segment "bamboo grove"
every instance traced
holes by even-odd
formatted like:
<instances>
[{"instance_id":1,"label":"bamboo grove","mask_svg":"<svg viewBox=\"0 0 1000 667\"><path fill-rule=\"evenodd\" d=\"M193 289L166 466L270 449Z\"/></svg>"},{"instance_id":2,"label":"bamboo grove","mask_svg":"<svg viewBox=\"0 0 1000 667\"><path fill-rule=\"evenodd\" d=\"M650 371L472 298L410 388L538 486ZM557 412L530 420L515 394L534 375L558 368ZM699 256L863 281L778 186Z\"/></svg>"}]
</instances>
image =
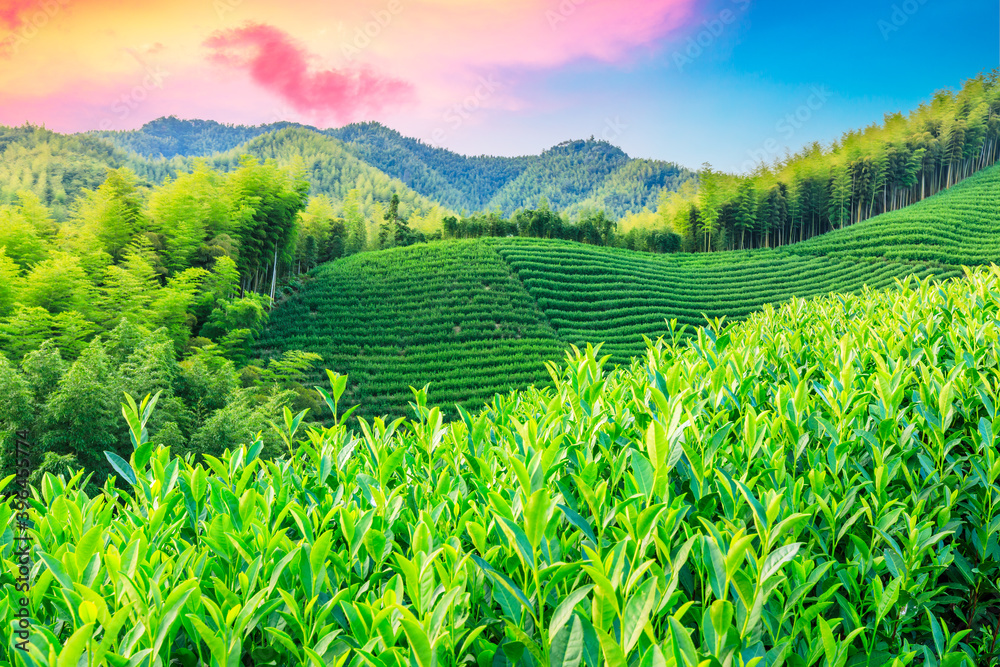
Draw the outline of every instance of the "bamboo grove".
<instances>
[{"instance_id":1,"label":"bamboo grove","mask_svg":"<svg viewBox=\"0 0 1000 667\"><path fill-rule=\"evenodd\" d=\"M897 113L886 116L882 124L847 133L828 149L816 143L771 164L760 164L752 174L741 176L719 173L706 164L697 187L682 187L678 193L663 193L659 215L686 239L685 249L698 251L783 246L847 227L883 213L899 210L947 189L975 173L996 163L1000 154L1000 82L996 71L967 81L958 92L942 91L907 116Z\"/></svg>"}]
</instances>

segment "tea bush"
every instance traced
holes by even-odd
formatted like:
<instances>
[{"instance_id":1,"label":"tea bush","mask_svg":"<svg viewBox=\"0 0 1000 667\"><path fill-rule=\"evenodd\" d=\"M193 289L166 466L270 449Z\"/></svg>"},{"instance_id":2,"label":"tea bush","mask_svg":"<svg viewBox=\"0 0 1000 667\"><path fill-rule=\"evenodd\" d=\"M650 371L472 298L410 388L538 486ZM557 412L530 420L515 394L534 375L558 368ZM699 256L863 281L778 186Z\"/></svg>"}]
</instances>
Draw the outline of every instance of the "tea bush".
<instances>
[{"instance_id":1,"label":"tea bush","mask_svg":"<svg viewBox=\"0 0 1000 667\"><path fill-rule=\"evenodd\" d=\"M607 372L597 349L573 350L563 365L549 364L553 385L498 397L486 410L447 424L422 390L413 393L411 421L360 420L357 431L345 428L342 414L328 429L303 431L303 415L286 414L277 428L288 448L287 457L262 461L260 441L199 463L151 446L145 425L156 401L130 402L124 408L135 451L95 498L83 493L84 479L45 475L30 499L33 631L27 653L15 658L16 565L11 530L2 535L4 665L265 665L555 667L996 665L1000 611L1000 456L998 450L1000 268L945 283L909 279L898 288L768 306L739 325L706 327L684 337L680 325L628 368ZM333 374L324 400L337 415L348 379ZM0 512L7 526L16 507L12 500Z\"/></svg>"}]
</instances>

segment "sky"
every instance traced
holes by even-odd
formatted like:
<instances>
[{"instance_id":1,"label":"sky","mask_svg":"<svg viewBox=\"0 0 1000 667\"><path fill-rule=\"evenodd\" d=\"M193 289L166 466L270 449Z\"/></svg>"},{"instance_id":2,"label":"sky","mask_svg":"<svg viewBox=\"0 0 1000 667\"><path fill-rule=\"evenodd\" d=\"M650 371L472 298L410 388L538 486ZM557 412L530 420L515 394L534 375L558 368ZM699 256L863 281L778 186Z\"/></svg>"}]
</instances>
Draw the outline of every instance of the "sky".
<instances>
[{"instance_id":1,"label":"sky","mask_svg":"<svg viewBox=\"0 0 1000 667\"><path fill-rule=\"evenodd\" d=\"M613 142L634 157L670 160L694 169L709 161L717 169L740 172L816 141L829 144L845 132L881 121L886 113L912 110L938 90L959 87L964 80L1000 66L1000 9L994 0L841 0L825 3L779 0L145 0L0 0L0 125L37 124L61 132L133 128L166 115L257 125L285 120L328 128L371 119L432 144L467 154L533 155L564 140L592 137Z\"/></svg>"}]
</instances>

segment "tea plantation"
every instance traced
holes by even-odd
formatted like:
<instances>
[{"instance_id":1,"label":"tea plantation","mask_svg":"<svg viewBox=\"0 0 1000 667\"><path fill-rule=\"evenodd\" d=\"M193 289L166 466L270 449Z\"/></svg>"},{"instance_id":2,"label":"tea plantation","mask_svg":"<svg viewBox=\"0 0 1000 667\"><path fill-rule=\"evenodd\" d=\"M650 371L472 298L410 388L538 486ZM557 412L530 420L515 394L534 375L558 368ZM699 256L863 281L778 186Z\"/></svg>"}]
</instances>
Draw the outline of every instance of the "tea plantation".
<instances>
[{"instance_id":1,"label":"tea plantation","mask_svg":"<svg viewBox=\"0 0 1000 667\"><path fill-rule=\"evenodd\" d=\"M276 357L286 350L299 349L322 354L325 367L352 376L344 402L359 406L359 416L410 415L411 388L429 387L430 399L454 416L453 407L480 408L490 397L550 380L543 362L560 356L570 345L603 344L613 363L624 364L645 350L645 339L676 334L671 322L690 331L712 319L742 320L766 305L830 293L856 293L863 287L886 288L905 276L949 278L961 275L960 266L1000 262L1000 168L991 168L936 196L916 205L783 249L703 254L657 255L566 242L519 238L445 242L356 256L319 267L301 292L276 310L257 351L261 357Z\"/></svg>"},{"instance_id":2,"label":"tea plantation","mask_svg":"<svg viewBox=\"0 0 1000 667\"><path fill-rule=\"evenodd\" d=\"M609 371L593 348L553 366L553 386L511 394L450 424L417 391L415 420L303 431L302 415L277 417L289 449L285 458L263 462L258 442L197 464L150 446L145 426L153 405L125 406L136 450L95 498L84 494L81 473L69 481L48 475L31 495L34 585L27 594L35 624L28 647L31 665L268 665L442 667L723 666L988 665L997 654L1000 562L1000 414L1000 269L942 283L906 281L904 287L769 306L735 326L705 328L680 341L660 343L626 369ZM21 594L5 584L0 621L14 636ZM18 573L10 531L2 540L3 583L11 585ZM336 415L346 382L332 374L328 403ZM525 332L545 330L524 304ZM11 641L4 640L0 660L13 665ZM513 287L496 303L521 304ZM0 509L5 526L16 504Z\"/></svg>"},{"instance_id":3,"label":"tea plantation","mask_svg":"<svg viewBox=\"0 0 1000 667\"><path fill-rule=\"evenodd\" d=\"M997 233L1000 222L1000 168L993 167L980 172L947 191L913 206L883 215L842 230L823 235L794 246L794 252L842 257L871 257L928 260L949 264L975 265L1000 261L1000 237Z\"/></svg>"}]
</instances>

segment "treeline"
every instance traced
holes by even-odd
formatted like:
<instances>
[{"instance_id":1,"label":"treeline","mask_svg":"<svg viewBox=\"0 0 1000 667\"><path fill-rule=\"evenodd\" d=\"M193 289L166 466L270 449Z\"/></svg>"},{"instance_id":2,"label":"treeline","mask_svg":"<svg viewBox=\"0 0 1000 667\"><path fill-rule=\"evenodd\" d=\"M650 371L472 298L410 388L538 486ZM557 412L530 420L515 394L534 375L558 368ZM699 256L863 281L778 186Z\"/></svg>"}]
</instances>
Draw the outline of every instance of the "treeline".
<instances>
[{"instance_id":1,"label":"treeline","mask_svg":"<svg viewBox=\"0 0 1000 667\"><path fill-rule=\"evenodd\" d=\"M446 217L443 222L442 237L448 239L465 239L489 237L521 237L569 240L597 246L620 247L638 251L662 253L676 252L680 249L682 238L667 227L633 228L624 233L619 233L619 223L611 219L602 211L590 211L582 213L575 221L551 209L543 199L538 208L518 210L510 219L503 218L498 212L480 213L460 218L453 216Z\"/></svg>"},{"instance_id":2,"label":"treeline","mask_svg":"<svg viewBox=\"0 0 1000 667\"><path fill-rule=\"evenodd\" d=\"M236 356L259 327L276 290L277 280L296 256L301 213L306 209L308 184L298 175L246 156L234 172L225 175L202 166L156 187L144 187L129 168L107 170L104 182L94 190L82 190L65 222L56 221L51 211L32 191L21 191L15 204L0 206L0 349L19 357L49 339L57 340L62 350L73 357L92 335L108 330L123 319L148 326L167 328L179 352L187 348L194 337L217 343Z\"/></svg>"},{"instance_id":3,"label":"treeline","mask_svg":"<svg viewBox=\"0 0 1000 667\"><path fill-rule=\"evenodd\" d=\"M297 173L246 156L232 173L219 173L204 165L154 188L145 184L128 168L106 170L103 182L94 189L82 188L61 222L33 190L21 190L13 204L0 205L0 477L5 474L14 432L26 428L46 455L47 465L79 464L104 475L102 447L114 449L116 443L100 441L117 432L118 404L123 391L138 395L160 390L166 409L163 436L199 452L220 452L222 446L268 427L263 415L289 403L308 408L311 398L296 382L319 357L293 352L263 368L253 365L251 345L264 328L281 280L289 275L314 219L330 218L307 203L308 183ZM223 436L229 431L243 433L234 441Z\"/></svg>"},{"instance_id":4,"label":"treeline","mask_svg":"<svg viewBox=\"0 0 1000 667\"><path fill-rule=\"evenodd\" d=\"M884 123L846 134L828 150L816 144L771 165L761 165L749 176L722 175L705 164L696 189L689 187L663 197L659 213L683 237L685 250L700 251L782 246L842 228L930 197L984 168L995 164L1000 154L1000 88L997 71L968 80L958 92L942 91L909 115L887 114Z\"/></svg>"}]
</instances>

